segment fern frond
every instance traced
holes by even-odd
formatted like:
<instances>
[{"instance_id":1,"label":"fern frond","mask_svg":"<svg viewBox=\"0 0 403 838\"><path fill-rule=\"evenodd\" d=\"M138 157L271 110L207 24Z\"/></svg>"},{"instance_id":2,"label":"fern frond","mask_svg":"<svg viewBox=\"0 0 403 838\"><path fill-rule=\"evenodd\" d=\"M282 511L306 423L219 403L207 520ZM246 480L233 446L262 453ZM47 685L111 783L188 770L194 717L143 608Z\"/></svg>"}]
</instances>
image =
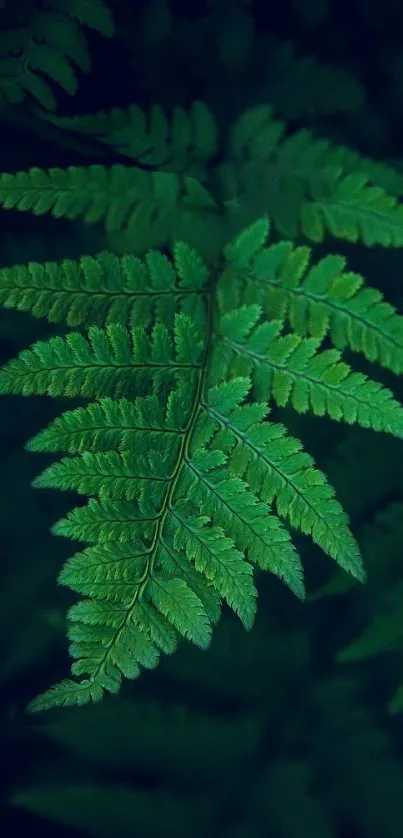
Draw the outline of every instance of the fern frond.
<instances>
[{"instance_id":1,"label":"fern frond","mask_svg":"<svg viewBox=\"0 0 403 838\"><path fill-rule=\"evenodd\" d=\"M287 136L284 123L274 120L270 106L252 108L236 121L230 132L228 154L208 178L207 168L217 149L217 130L211 113L202 102L194 102L189 115L182 109L176 109L170 124L160 107L152 109L149 127L140 108L132 106L126 114L120 109L93 117L48 119L61 127L79 128L85 133L100 132L117 144L133 137L135 149L129 151L141 163L165 169L155 172L119 165L39 169L0 175L0 203L4 208L41 214L49 212L57 218L82 219L88 224L103 221L108 232L128 234L127 244L134 253L183 239L211 257L216 257L225 241L242 224L263 214L270 215L281 235L294 239L300 232L314 243L322 241L326 233L353 242L361 240L368 246L377 245L399 247L403 245L403 208L398 199L402 193L402 180L397 173L342 146L333 146L326 140L315 138L309 131L301 130ZM194 156L194 164L184 164Z\"/></svg>"},{"instance_id":2,"label":"fern frond","mask_svg":"<svg viewBox=\"0 0 403 838\"><path fill-rule=\"evenodd\" d=\"M295 408L402 436L402 408L387 389L350 369L337 349L320 350L320 342L328 334L397 370L400 362L399 316L371 294L353 284L336 257L307 269L308 251L283 242L267 247L268 221L262 217L226 246L221 260L208 268L190 246L177 242L171 259L153 251L142 262L129 260L135 274L129 296L132 319L145 318L147 328L109 321L105 328L90 326L87 337L77 333L41 341L6 364L0 374L0 391L90 397L97 401L62 414L27 445L31 450L68 453L34 480L36 486L78 491L90 498L54 524L52 533L90 544L67 560L58 580L82 597L68 614L72 673L79 681L77 688L68 680L38 699L31 709L98 700L104 691L118 692L123 677L137 678L142 669L156 667L161 653L172 654L181 636L206 649L224 601L249 630L256 611L255 567L278 576L301 600L305 596L302 563L291 540L288 525L308 536L344 569L361 582L365 576L361 556L346 515L327 480L298 440L288 435L286 427L270 419L268 400ZM113 311L121 312L122 259L102 256L110 269L103 301L89 304L96 317L109 319L111 309L105 308L110 286ZM50 317L54 304L59 316L72 317L67 302L41 295L42 273L20 303ZM96 259L85 264L89 279L79 276L77 283L91 302L106 281ZM62 291L63 267L45 269L55 280L51 293ZM146 316L136 296L150 293L159 299L147 303ZM173 329L160 322L168 312L174 314ZM84 269L82 263L68 263L72 276ZM293 334L282 334L285 316L294 328ZM26 283L28 273L14 274Z\"/></svg>"},{"instance_id":3,"label":"fern frond","mask_svg":"<svg viewBox=\"0 0 403 838\"><path fill-rule=\"evenodd\" d=\"M233 540L225 536L224 531L221 527L211 525L212 519L206 515L193 516L184 508L178 507L173 512L173 517L179 526L172 538L172 546L174 550L184 550L189 559L193 561L197 571L206 577L241 620L247 630L252 627L256 611L256 604L255 599L257 594L252 577L253 573L251 565L245 561L243 553L235 548Z\"/></svg>"},{"instance_id":4,"label":"fern frond","mask_svg":"<svg viewBox=\"0 0 403 838\"><path fill-rule=\"evenodd\" d=\"M332 146L332 152L336 163L342 167L345 173L362 172L368 177L372 184L380 187L390 194L398 198L403 198L403 176L400 170L389 165L382 161L376 160L362 155L349 147L343 146Z\"/></svg>"},{"instance_id":5,"label":"fern frond","mask_svg":"<svg viewBox=\"0 0 403 838\"><path fill-rule=\"evenodd\" d=\"M327 183L312 185L312 200L304 203L301 212L301 226L303 234L313 242L322 242L328 232L335 237L354 243L361 241L368 247L379 245L386 247L401 247L403 243L403 207L393 195L389 195L382 187L372 185L366 173L356 172L349 174L339 171L330 176Z\"/></svg>"},{"instance_id":6,"label":"fern frond","mask_svg":"<svg viewBox=\"0 0 403 838\"><path fill-rule=\"evenodd\" d=\"M371 362L375 361L395 373L403 372L403 318L392 305L385 301L380 291L365 285L361 275L345 271L346 259L339 255L328 255L311 265L311 249L305 246L293 247L292 242L280 242L270 246L263 246L270 226L262 220L254 223L225 248L226 265L218 287L218 296L223 314L243 304L258 303L270 319L287 320L294 332L302 337L311 336L321 341L328 334L335 347L342 350L348 347L356 352L360 352Z\"/></svg>"},{"instance_id":7,"label":"fern frond","mask_svg":"<svg viewBox=\"0 0 403 838\"><path fill-rule=\"evenodd\" d=\"M232 126L229 143L229 160L218 168L226 195L256 209L256 213L270 215L281 235L294 239L301 233L313 242L322 242L326 233L351 242L361 241L368 246L402 247L403 243L403 208L393 195L387 193L382 187L371 185L370 175L363 171L345 172L340 161L340 149L334 152L327 141L317 140L305 129L285 137L285 123L274 119L270 106L258 106L247 111Z\"/></svg>"},{"instance_id":8,"label":"fern frond","mask_svg":"<svg viewBox=\"0 0 403 838\"><path fill-rule=\"evenodd\" d=\"M192 230L196 223L206 226L199 234L197 241L202 240L202 233L211 235L213 239L217 239L217 206L207 190L194 178L166 172L151 172L143 169L115 164L109 167L98 165L86 167L53 168L48 170L36 168L14 174L4 173L0 175L0 204L6 209L14 209L39 215L50 213L56 218L81 219L88 224L104 222L107 231L112 232L124 229L140 243L142 251L181 239L193 245Z\"/></svg>"},{"instance_id":9,"label":"fern frond","mask_svg":"<svg viewBox=\"0 0 403 838\"><path fill-rule=\"evenodd\" d=\"M144 165L173 172L185 172L201 179L205 177L205 166L216 154L218 142L216 122L209 108L202 101L194 101L187 112L183 107L174 107L169 119L160 106L152 106L147 113L135 105L131 105L125 110L116 107L111 111L76 117L65 117L44 113L43 118L60 128L91 136L122 154Z\"/></svg>"},{"instance_id":10,"label":"fern frond","mask_svg":"<svg viewBox=\"0 0 403 838\"><path fill-rule=\"evenodd\" d=\"M105 0L95 0L90 4L75 0L48 0L46 7L35 0L24 0L18 3L18 15L15 9L3 11L2 30L0 40L0 93L10 102L20 102L28 91L44 108L55 110L56 103L50 82L59 85L70 95L74 95L77 88L76 68L88 73L92 66L86 40L81 27L97 29L103 35L109 37L114 33L113 20Z\"/></svg>"},{"instance_id":11,"label":"fern frond","mask_svg":"<svg viewBox=\"0 0 403 838\"><path fill-rule=\"evenodd\" d=\"M129 541L113 543L107 542L88 547L69 558L59 574L58 581L85 597L90 596L96 600L108 601L120 603L128 603L135 594L145 568L146 554L140 556L135 544ZM172 647L171 652L176 649L176 634L171 632L165 642L165 647Z\"/></svg>"},{"instance_id":12,"label":"fern frond","mask_svg":"<svg viewBox=\"0 0 403 838\"><path fill-rule=\"evenodd\" d=\"M331 114L360 110L365 100L365 92L361 83L344 68L319 61L314 55L299 56L291 42L280 42L270 37L264 37L262 44L261 70L265 75L264 87L267 98L277 111L287 119L293 120L320 114Z\"/></svg>"},{"instance_id":13,"label":"fern frond","mask_svg":"<svg viewBox=\"0 0 403 838\"><path fill-rule=\"evenodd\" d=\"M92 324L101 326L116 323L131 326L147 326L160 318L168 327L173 325L175 313L182 311L197 319L201 304L200 297L208 282L208 272L196 252L186 245L177 243L173 252L173 263L159 251L149 251L143 261L133 255L117 256L110 252L102 252L94 256L83 256L77 261L66 259L61 262L30 263L0 269L0 302L5 308L31 312L34 317L45 318L52 323L64 322L73 327Z\"/></svg>"}]
</instances>

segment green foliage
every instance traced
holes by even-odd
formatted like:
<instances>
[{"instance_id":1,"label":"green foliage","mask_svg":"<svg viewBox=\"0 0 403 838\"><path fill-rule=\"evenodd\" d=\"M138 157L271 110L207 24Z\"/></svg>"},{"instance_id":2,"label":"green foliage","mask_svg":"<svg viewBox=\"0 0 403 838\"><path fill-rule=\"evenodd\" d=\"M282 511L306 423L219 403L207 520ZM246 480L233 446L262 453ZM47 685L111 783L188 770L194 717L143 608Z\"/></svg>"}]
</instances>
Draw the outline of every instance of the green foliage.
<instances>
[{"instance_id":1,"label":"green foliage","mask_svg":"<svg viewBox=\"0 0 403 838\"><path fill-rule=\"evenodd\" d=\"M46 120L64 130L91 136L136 162L134 166L119 164L30 170L0 176L0 204L5 208L42 215L50 212L55 218L82 219L87 223L103 222L108 232L126 231L125 249L143 254L151 247L162 247L181 239L196 247L208 259L217 258L230 237L261 216L268 214L280 236L293 239L301 235L314 243L323 242L328 235L354 243L360 241L367 246L399 247L403 246L403 209L399 199L403 192L401 176L391 168L366 158L343 146L336 146L304 129L290 133L285 123L274 118L272 108L266 104L250 108L231 125L228 132L219 132L214 115L206 105L196 100L188 110L175 107L169 117L156 105L147 114L136 106L88 116L62 118L45 115Z\"/></svg>"},{"instance_id":2,"label":"green foliage","mask_svg":"<svg viewBox=\"0 0 403 838\"><path fill-rule=\"evenodd\" d=\"M169 120L161 106L152 106L147 114L136 105L131 105L126 109L116 108L109 112L77 117L62 117L52 114L43 114L43 118L66 131L73 131L81 134L93 136L99 141L141 164L166 171L186 171L202 178L205 176L205 166L217 154L218 142L218 133L214 116L202 101L194 101L188 111L181 107L175 107Z\"/></svg>"},{"instance_id":3,"label":"green foliage","mask_svg":"<svg viewBox=\"0 0 403 838\"><path fill-rule=\"evenodd\" d=\"M46 317L49 322L58 323L65 321L69 326L98 325L118 323L124 326L149 326L157 315L167 325L172 325L175 312L190 310L195 314L205 280L203 264L193 258L188 270L177 272L167 257L158 251L149 251L143 261L129 254L119 257L110 252L102 252L92 256L84 256L77 260L64 260L60 263L53 262L33 263L0 269L0 299L3 306L29 312L39 318ZM176 266L186 258L186 250L177 247L175 253Z\"/></svg>"},{"instance_id":4,"label":"green foliage","mask_svg":"<svg viewBox=\"0 0 403 838\"><path fill-rule=\"evenodd\" d=\"M69 824L96 836L110 837L119 828L155 836L165 829L169 835L214 834L220 827L225 806L225 838L253 835L280 834L292 838L307 834L313 838L336 838L347 825L368 838L400 838L402 766L394 753L392 734L381 728L366 696L361 695L354 680L339 677L323 680L312 668L307 639L300 627L278 626L265 613L252 638L239 635L236 624L224 618L216 632L209 658L202 653L186 654L186 647L166 664L161 696L150 684L148 696L136 694L135 700L126 701L118 695L94 706L68 708L44 719L36 730L46 756L43 779L36 764L24 772L24 783L12 794L11 805L40 814L56 824ZM141 781L145 775L153 778L152 786L144 790ZM187 696L178 707L178 695ZM175 813L168 806L169 798L175 806ZM202 817L197 815L202 800ZM96 801L98 812L91 816Z\"/></svg>"},{"instance_id":5,"label":"green foliage","mask_svg":"<svg viewBox=\"0 0 403 838\"><path fill-rule=\"evenodd\" d=\"M377 585L377 596L373 598L372 607L364 612L361 629L352 641L340 649L335 657L339 664L349 664L374 659L384 654L397 655L399 673L401 671L403 630L402 611L402 584L399 572L401 555L402 511L402 503L388 505L386 510L377 516L372 526L368 528L367 539L371 539L372 555L369 551L369 560L374 565L373 585ZM388 707L390 713L394 714L403 712L403 688L400 682L391 695ZM386 567L382 571L376 566L380 554L385 557ZM382 573L386 580L382 579ZM398 677L398 683L402 679Z\"/></svg>"},{"instance_id":6,"label":"green foliage","mask_svg":"<svg viewBox=\"0 0 403 838\"><path fill-rule=\"evenodd\" d=\"M300 56L291 42L281 42L267 36L264 39L264 49L261 60L262 69L267 75L265 87L267 98L279 113L288 120L341 112L359 111L365 101L365 92L361 84L344 68L331 65L318 60L315 56Z\"/></svg>"},{"instance_id":7,"label":"green foliage","mask_svg":"<svg viewBox=\"0 0 403 838\"><path fill-rule=\"evenodd\" d=\"M114 29L113 20L105 0L93 0L89 3L82 0L50 0L45 4L35 0L21 0L16 4L12 4L0 13L1 34L0 41L0 95L10 102L21 102L27 92L45 108L53 110L57 107L51 83L58 85L70 95L74 95L77 88L76 68L87 73L91 68L91 60L82 27L88 27L96 30L105 36L112 36Z\"/></svg>"},{"instance_id":8,"label":"green foliage","mask_svg":"<svg viewBox=\"0 0 403 838\"><path fill-rule=\"evenodd\" d=\"M373 291L362 288L362 278L344 272L344 261L334 255L309 268L309 250L283 242L268 245L269 222L262 217L225 246L220 260L208 265L187 243L176 242L171 258L153 250L142 260L105 254L62 263L4 269L0 274L2 303L67 323L95 321L86 335L76 332L37 343L4 366L0 376L1 393L91 398L93 403L62 414L28 444L31 450L72 453L50 466L34 481L37 486L78 492L90 498L54 525L53 533L92 544L68 560L58 580L84 597L68 611L73 680L65 680L32 702L31 709L99 701L104 691L118 692L122 677L137 678L142 668L155 668L161 653L172 654L181 636L207 649L224 600L249 630L257 610L254 566L278 576L300 599L304 597L303 569L287 525L307 535L353 577L364 580L362 560L346 516L324 474L283 425L270 418L267 402L324 415L403 438L403 410L386 387L349 368L338 349L321 349L324 335L400 372L402 318ZM288 321L295 330L282 333Z\"/></svg>"},{"instance_id":9,"label":"green foliage","mask_svg":"<svg viewBox=\"0 0 403 838\"><path fill-rule=\"evenodd\" d=\"M340 452L337 452L338 465L344 471L346 483L351 484L352 493L359 496L357 501L365 509L366 495L358 488L372 480L372 488L369 497L369 508L381 507L384 496L388 505L374 516L370 523L362 527L359 538L368 572L368 582L364 597L356 589L353 579L340 574L337 570L326 584L309 598L313 600L350 595L355 618L354 633L349 641L344 641L335 656L336 662L344 667L360 662L369 661L382 670L382 656L396 659L397 677L387 686L388 709L391 714L399 713L403 710L401 678L402 662L402 605L401 550L403 525L402 502L388 503L390 495L395 494L401 484L400 464L397 457L396 469L389 468L386 481L374 474L371 463L367 465L371 478L367 475L365 462L355 485L349 474L355 461L350 452L348 459L340 462ZM379 448L379 455L384 463L386 447L383 443ZM388 461L393 463L394 452L390 449ZM357 452L357 446L354 440L355 457L359 457L361 452Z\"/></svg>"},{"instance_id":10,"label":"green foliage","mask_svg":"<svg viewBox=\"0 0 403 838\"><path fill-rule=\"evenodd\" d=\"M323 241L327 233L352 242L363 241L365 245L403 246L403 209L396 199L379 186L372 185L370 174L365 171L346 173L343 167L342 149L334 148L326 141L314 138L309 130L301 130L287 136L285 123L273 119L272 110L269 106L259 106L244 113L232 127L229 143L229 160L219 169L227 190L234 190L243 202L256 204L273 218L280 233L294 239L300 232L315 243Z\"/></svg>"},{"instance_id":11,"label":"green foliage","mask_svg":"<svg viewBox=\"0 0 403 838\"><path fill-rule=\"evenodd\" d=\"M211 813L203 808L195 831L194 820L195 811L193 798L185 801L178 796L162 792L151 792L138 788L134 789L118 783L104 787L100 784L66 782L61 785L50 786L44 783L38 783L35 787L17 792L13 797L12 804L70 827L74 826L88 834L108 838L111 834L110 812L113 812L114 828L120 835L141 829L145 835L157 836L163 823L165 835L171 838L186 838L190 830L195 834L201 836L206 833L211 823Z\"/></svg>"},{"instance_id":12,"label":"green foliage","mask_svg":"<svg viewBox=\"0 0 403 838\"><path fill-rule=\"evenodd\" d=\"M212 216L213 228L217 223L217 210L215 202L204 187L192 177L173 174L169 172L151 171L115 164L109 168L102 165L93 165L86 167L53 168L47 171L37 168L15 174L4 173L0 175L0 202L5 209L15 209L40 215L50 212L56 218L80 219L89 224L104 222L107 232L119 231L123 226L129 236L134 236L144 247L144 242L159 245L182 237L187 240L193 225L198 221L202 226L200 236L205 236L209 229L204 225Z\"/></svg>"}]
</instances>

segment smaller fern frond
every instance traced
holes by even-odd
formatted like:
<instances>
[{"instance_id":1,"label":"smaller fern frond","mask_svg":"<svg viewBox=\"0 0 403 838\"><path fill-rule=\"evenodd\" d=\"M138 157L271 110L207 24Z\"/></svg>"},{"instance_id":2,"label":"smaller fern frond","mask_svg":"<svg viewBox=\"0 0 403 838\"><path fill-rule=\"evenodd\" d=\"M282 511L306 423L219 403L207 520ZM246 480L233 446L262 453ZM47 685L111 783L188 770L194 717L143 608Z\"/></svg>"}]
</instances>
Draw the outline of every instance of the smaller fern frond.
<instances>
[{"instance_id":1,"label":"smaller fern frond","mask_svg":"<svg viewBox=\"0 0 403 838\"><path fill-rule=\"evenodd\" d=\"M60 572L58 579L59 583L66 586L85 597L91 596L93 599L121 603L129 603L135 594L144 572L146 560L146 551L141 552L133 542L123 542L98 544L88 547L69 558ZM172 652L176 647L175 634L171 634L172 642L167 639L165 645L172 646Z\"/></svg>"},{"instance_id":2,"label":"smaller fern frond","mask_svg":"<svg viewBox=\"0 0 403 838\"><path fill-rule=\"evenodd\" d=\"M138 504L122 501L116 502L105 496L100 499L91 498L86 506L78 507L69 512L67 516L54 524L52 528L53 534L84 542L95 543L99 541L106 542L115 541L124 542L132 539L140 533L143 522L144 516ZM158 521L158 512L152 510L145 519L147 534Z\"/></svg>"},{"instance_id":3,"label":"smaller fern frond","mask_svg":"<svg viewBox=\"0 0 403 838\"><path fill-rule=\"evenodd\" d=\"M351 242L363 241L366 246L403 247L403 207L393 194L372 183L370 174L360 168L355 171L343 170L341 149L334 150L327 141L314 138L309 131L301 130L287 136L285 123L274 119L271 107L261 105L246 111L234 124L230 133L228 160L217 168L228 200L234 199L272 217L280 235L294 239L301 233L313 242L322 242L326 233Z\"/></svg>"},{"instance_id":4,"label":"smaller fern frond","mask_svg":"<svg viewBox=\"0 0 403 838\"><path fill-rule=\"evenodd\" d=\"M363 86L353 75L343 68L320 61L313 55L303 56L296 54L294 45L290 42L280 42L266 35L262 42L262 53L261 68L265 76L265 90L267 98L279 113L287 119L292 120L325 114L331 114L360 110L365 100L365 92Z\"/></svg>"},{"instance_id":5,"label":"smaller fern frond","mask_svg":"<svg viewBox=\"0 0 403 838\"><path fill-rule=\"evenodd\" d=\"M183 107L175 107L169 119L160 106L152 106L147 113L135 105L130 105L126 110L116 108L109 112L83 116L65 117L44 113L43 118L60 128L91 136L140 164L173 172L185 172L202 180L205 176L205 166L216 154L218 144L217 129L215 119L208 107L202 101L194 101L187 112Z\"/></svg>"},{"instance_id":6,"label":"smaller fern frond","mask_svg":"<svg viewBox=\"0 0 403 838\"><path fill-rule=\"evenodd\" d=\"M108 38L114 33L114 22L105 0L95 0L89 4L76 0L48 0L46 7L34 0L24 0L18 3L18 16L13 9L3 11L2 30L0 40L0 92L9 102L21 102L27 91L46 109L55 110L56 104L51 83L59 85L70 95L74 95L77 88L76 67L87 73L92 67L86 39L81 27L93 28Z\"/></svg>"},{"instance_id":7,"label":"smaller fern frond","mask_svg":"<svg viewBox=\"0 0 403 838\"><path fill-rule=\"evenodd\" d=\"M48 170L36 168L12 174L3 172L0 176L0 204L5 209L14 209L39 215L50 213L56 218L81 219L87 224L102 222L109 233L125 230L130 237L131 251L137 248L142 252L176 241L185 241L203 251L207 234L221 247L222 239L217 230L217 205L207 190L193 177L166 172L153 172L138 168L114 164L110 166L94 165L86 167L53 168Z\"/></svg>"},{"instance_id":8,"label":"smaller fern frond","mask_svg":"<svg viewBox=\"0 0 403 838\"><path fill-rule=\"evenodd\" d=\"M403 247L403 206L393 195L389 195L382 187L372 185L366 172L354 172L347 174L335 171L326 184L312 185L312 200L307 202L302 206L301 221L302 232L313 242L322 242L328 232L335 237L354 243L361 241L368 247L379 245L386 247Z\"/></svg>"},{"instance_id":9,"label":"smaller fern frond","mask_svg":"<svg viewBox=\"0 0 403 838\"><path fill-rule=\"evenodd\" d=\"M207 649L211 640L211 625L204 608L200 600L183 579L171 579L157 572L150 583L149 590L151 600L156 609L164 616L169 619L173 626L181 635L194 643L202 649Z\"/></svg>"}]
</instances>

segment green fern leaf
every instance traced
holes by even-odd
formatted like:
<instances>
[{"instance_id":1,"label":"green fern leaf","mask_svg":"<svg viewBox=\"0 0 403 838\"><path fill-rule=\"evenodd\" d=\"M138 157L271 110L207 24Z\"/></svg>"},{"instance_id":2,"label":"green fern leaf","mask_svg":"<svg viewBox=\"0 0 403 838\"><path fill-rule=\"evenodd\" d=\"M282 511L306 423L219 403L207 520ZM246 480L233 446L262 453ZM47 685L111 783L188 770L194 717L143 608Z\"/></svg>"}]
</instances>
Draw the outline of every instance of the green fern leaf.
<instances>
[{"instance_id":1,"label":"green fern leaf","mask_svg":"<svg viewBox=\"0 0 403 838\"><path fill-rule=\"evenodd\" d=\"M158 484L162 484L160 488L164 492L164 485L170 478L164 476L165 470L165 459L159 453L151 452L148 457L143 459L137 454L130 452L121 452L110 451L104 454L94 454L87 452L76 458L65 458L49 467L33 484L40 488L46 487L68 490L74 489L82 494L107 496L113 500L122 500L131 501L147 493L149 482L158 495L156 488Z\"/></svg>"},{"instance_id":2,"label":"green fern leaf","mask_svg":"<svg viewBox=\"0 0 403 838\"><path fill-rule=\"evenodd\" d=\"M31 450L69 454L46 468L35 480L35 486L78 491L90 498L53 525L53 533L89 544L66 561L58 580L82 597L68 612L68 629L74 681L64 681L31 704L31 710L99 700L104 692L118 692L123 678L136 679L143 669L157 666L160 655L173 653L181 636L206 649L224 601L249 630L256 612L255 567L279 577L301 600L305 595L302 564L287 525L306 535L353 577L365 580L361 556L346 515L327 480L298 440L288 435L286 427L270 419L268 400L321 415L402 436L402 408L387 389L352 370L343 360L339 348L320 350L324 334L341 338L343 317L361 323L361 331L346 326L346 337L354 347L396 368L400 359L398 343L399 316L356 285L334 256L307 271L307 251L283 242L267 247L268 220L263 217L226 245L221 262L208 266L186 242L175 243L171 258L154 251L134 263L130 289L121 281L125 263L116 256L68 265L68 273L90 302L88 310L101 321L122 310L122 321L90 326L87 337L77 332L38 343L6 364L0 374L0 390L5 393L64 395L94 398L93 403L63 413L27 445ZM71 302L61 298L64 267L45 269L55 279L48 297L40 294L45 281L39 268L29 274L12 269L5 279L5 300L49 317L55 305L58 316L71 317ZM128 295L129 323L123 317L122 292ZM146 310L137 305L141 295L153 297ZM294 332L282 333L286 316ZM33 272L36 278L27 291L26 281ZM172 313L171 323L162 323L166 311ZM312 291L322 296L317 310ZM145 327L129 321L144 318ZM108 263L108 279L102 271Z\"/></svg>"},{"instance_id":3,"label":"green fern leaf","mask_svg":"<svg viewBox=\"0 0 403 838\"><path fill-rule=\"evenodd\" d=\"M132 542L98 544L73 555L66 563L59 574L58 582L85 596L91 596L95 599L106 600L114 602L130 602L135 594L144 572L146 561L146 550L142 554Z\"/></svg>"}]
</instances>

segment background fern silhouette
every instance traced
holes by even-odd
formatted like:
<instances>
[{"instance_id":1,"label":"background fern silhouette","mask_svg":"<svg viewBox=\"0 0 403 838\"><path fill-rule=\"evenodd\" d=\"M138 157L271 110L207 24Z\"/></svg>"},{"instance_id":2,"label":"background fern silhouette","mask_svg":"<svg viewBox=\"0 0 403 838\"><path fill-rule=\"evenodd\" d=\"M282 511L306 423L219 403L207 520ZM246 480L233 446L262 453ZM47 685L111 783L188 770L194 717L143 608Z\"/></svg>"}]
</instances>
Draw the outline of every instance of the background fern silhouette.
<instances>
[{"instance_id":1,"label":"background fern silhouette","mask_svg":"<svg viewBox=\"0 0 403 838\"><path fill-rule=\"evenodd\" d=\"M56 0L43 4L34 0L20 0L16 3L8 4L3 12L2 29L0 75L0 94L12 103L21 102L27 92L37 99L42 106L54 110L57 104L49 80L59 85L70 95L75 95L77 88L76 68L87 73L91 68L91 61L84 33L81 27L87 26L95 29L107 37L113 35L113 20L108 7L102 0L95 0L91 4L75 1Z\"/></svg>"}]
</instances>

